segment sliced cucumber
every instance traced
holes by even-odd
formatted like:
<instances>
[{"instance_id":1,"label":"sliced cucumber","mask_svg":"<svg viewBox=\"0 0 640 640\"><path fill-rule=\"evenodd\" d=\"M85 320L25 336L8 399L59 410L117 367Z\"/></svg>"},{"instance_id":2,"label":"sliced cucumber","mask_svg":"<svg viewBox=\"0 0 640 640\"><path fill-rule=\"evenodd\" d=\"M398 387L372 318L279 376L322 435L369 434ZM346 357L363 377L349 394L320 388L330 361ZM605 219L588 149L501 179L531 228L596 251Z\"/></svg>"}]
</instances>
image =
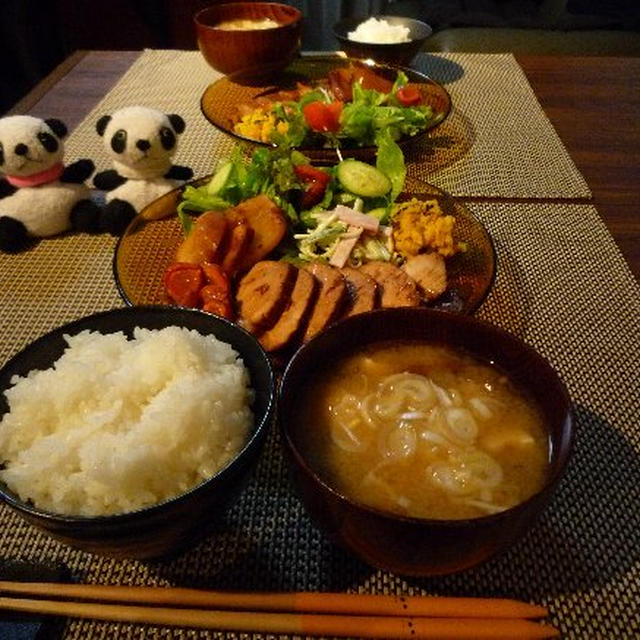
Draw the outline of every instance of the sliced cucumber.
<instances>
[{"instance_id":1,"label":"sliced cucumber","mask_svg":"<svg viewBox=\"0 0 640 640\"><path fill-rule=\"evenodd\" d=\"M223 189L230 175L233 168L233 163L229 161L223 164L216 172L211 179L207 186L207 192L211 195L216 195Z\"/></svg>"},{"instance_id":2,"label":"sliced cucumber","mask_svg":"<svg viewBox=\"0 0 640 640\"><path fill-rule=\"evenodd\" d=\"M358 196L365 197L380 197L385 195L391 190L392 184L388 177L377 168L364 162L352 158L348 158L339 163L337 169L337 176L339 181L346 190Z\"/></svg>"},{"instance_id":3,"label":"sliced cucumber","mask_svg":"<svg viewBox=\"0 0 640 640\"><path fill-rule=\"evenodd\" d=\"M390 211L388 207L377 207L366 212L367 214L376 218L382 223L386 223Z\"/></svg>"}]
</instances>

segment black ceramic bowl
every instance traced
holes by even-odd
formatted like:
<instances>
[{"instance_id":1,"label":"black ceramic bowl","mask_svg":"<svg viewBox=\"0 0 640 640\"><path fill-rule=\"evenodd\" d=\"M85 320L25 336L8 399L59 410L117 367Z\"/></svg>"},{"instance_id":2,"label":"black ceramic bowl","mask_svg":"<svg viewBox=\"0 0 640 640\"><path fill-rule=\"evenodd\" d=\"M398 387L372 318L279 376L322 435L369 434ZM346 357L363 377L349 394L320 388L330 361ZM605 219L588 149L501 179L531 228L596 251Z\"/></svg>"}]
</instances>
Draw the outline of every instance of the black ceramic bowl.
<instances>
[{"instance_id":1,"label":"black ceramic bowl","mask_svg":"<svg viewBox=\"0 0 640 640\"><path fill-rule=\"evenodd\" d=\"M462 316L428 309L404 308L377 311L352 317L333 326L310 341L295 354L285 370L279 391L278 416L283 439L291 461L292 475L308 513L333 541L339 543L370 565L405 575L424 576L453 573L473 566L504 550L532 527L543 511L565 471L572 448L574 427L570 400L564 385L550 365L536 351L505 331L469 316ZM514 383L530 393L542 411L550 439L550 463L546 482L540 491L524 502L498 514L463 520L440 520L405 517L365 506L342 494L321 478L304 454L309 425L300 419L300 404L305 388L314 384L314 375L322 375L322 367L363 346L387 340L415 340L452 346L461 349L485 362L492 361L509 376Z\"/></svg>"},{"instance_id":2,"label":"black ceramic bowl","mask_svg":"<svg viewBox=\"0 0 640 640\"><path fill-rule=\"evenodd\" d=\"M0 499L31 523L55 538L74 547L99 554L121 558L153 558L174 554L195 543L240 493L256 463L273 419L275 404L275 379L270 360L255 338L239 327L221 318L195 310L151 306L116 309L91 315L60 327L36 340L8 361L0 371L0 416L9 411L4 391L10 386L12 375L24 376L32 369L47 369L61 356L66 344L63 335L74 335L86 329L106 334L121 331L130 336L136 327L156 329L174 325L196 330L204 335L212 334L231 345L240 355L249 371L255 399L252 407L255 419L248 442L233 460L213 477L178 497L144 509L116 515L95 517L66 516L44 511L24 502L4 484L0 482Z\"/></svg>"},{"instance_id":3,"label":"black ceramic bowl","mask_svg":"<svg viewBox=\"0 0 640 640\"><path fill-rule=\"evenodd\" d=\"M366 18L345 18L334 25L333 33L343 51L350 57L355 58L372 59L379 63L400 66L408 66L413 59L420 51L428 38L432 33L432 29L428 24L415 19L397 16L378 15L373 17L385 21L389 24L405 27L409 30L409 41L396 43L366 42L360 42L349 38L349 33L354 31Z\"/></svg>"}]
</instances>

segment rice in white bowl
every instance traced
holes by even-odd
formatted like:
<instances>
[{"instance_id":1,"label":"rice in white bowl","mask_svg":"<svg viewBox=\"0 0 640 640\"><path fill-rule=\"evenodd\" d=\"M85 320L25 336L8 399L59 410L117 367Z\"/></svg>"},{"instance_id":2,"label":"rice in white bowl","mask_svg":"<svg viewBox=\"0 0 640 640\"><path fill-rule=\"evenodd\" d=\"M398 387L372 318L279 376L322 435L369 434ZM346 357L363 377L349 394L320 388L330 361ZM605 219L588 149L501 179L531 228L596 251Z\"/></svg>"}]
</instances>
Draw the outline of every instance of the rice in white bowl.
<instances>
[{"instance_id":1,"label":"rice in white bowl","mask_svg":"<svg viewBox=\"0 0 640 640\"><path fill-rule=\"evenodd\" d=\"M355 30L349 32L347 37L351 40L366 43L373 43L390 44L406 42L410 42L410 31L408 27L401 25L394 25L383 19L379 19L374 17L371 17L358 25Z\"/></svg>"},{"instance_id":2,"label":"rice in white bowl","mask_svg":"<svg viewBox=\"0 0 640 640\"><path fill-rule=\"evenodd\" d=\"M5 392L10 408L0 422L0 459L4 464L0 477L23 501L31 500L36 507L60 514L90 516L123 513L155 504L185 492L210 477L226 465L245 444L254 418L250 407L253 397L249 374L237 352L229 344L194 331L174 326L158 330L136 328L130 341L122 332L104 335L86 330L74 336L64 336L69 346L51 369L30 372L26 377L14 377L11 388Z\"/></svg>"}]
</instances>

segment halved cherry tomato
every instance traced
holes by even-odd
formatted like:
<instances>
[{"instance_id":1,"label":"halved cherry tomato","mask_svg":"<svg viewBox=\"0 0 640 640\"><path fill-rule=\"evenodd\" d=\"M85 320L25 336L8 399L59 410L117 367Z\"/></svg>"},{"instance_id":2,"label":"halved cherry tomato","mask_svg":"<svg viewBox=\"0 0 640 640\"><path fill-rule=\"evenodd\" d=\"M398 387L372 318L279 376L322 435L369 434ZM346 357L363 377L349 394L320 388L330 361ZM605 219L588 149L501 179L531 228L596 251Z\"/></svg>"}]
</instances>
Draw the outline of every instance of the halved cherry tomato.
<instances>
[{"instance_id":1,"label":"halved cherry tomato","mask_svg":"<svg viewBox=\"0 0 640 640\"><path fill-rule=\"evenodd\" d=\"M202 269L208 283L199 290L203 310L222 316L229 319L233 319L233 307L231 297L231 287L229 278L220 265L213 263L202 263Z\"/></svg>"},{"instance_id":2,"label":"halved cherry tomato","mask_svg":"<svg viewBox=\"0 0 640 640\"><path fill-rule=\"evenodd\" d=\"M199 265L192 263L177 262L170 265L166 270L163 277L163 282L165 290L171 300L180 306L191 307L197 307L199 304L199 292L204 283L204 275L202 270Z\"/></svg>"},{"instance_id":3,"label":"halved cherry tomato","mask_svg":"<svg viewBox=\"0 0 640 640\"><path fill-rule=\"evenodd\" d=\"M330 180L330 175L326 172L309 164L298 164L300 165L295 165L294 170L297 176L302 180L306 182L318 181L319 182L326 186Z\"/></svg>"},{"instance_id":4,"label":"halved cherry tomato","mask_svg":"<svg viewBox=\"0 0 640 640\"><path fill-rule=\"evenodd\" d=\"M308 209L321 201L324 195L327 185L331 179L329 174L309 164L295 165L294 170L297 176L306 183L306 187L302 197L300 205L302 209Z\"/></svg>"},{"instance_id":5,"label":"halved cherry tomato","mask_svg":"<svg viewBox=\"0 0 640 640\"><path fill-rule=\"evenodd\" d=\"M396 93L396 96L401 105L406 106L413 106L419 104L423 100L419 90L415 85L408 84L399 88Z\"/></svg>"},{"instance_id":6,"label":"halved cherry tomato","mask_svg":"<svg viewBox=\"0 0 640 640\"><path fill-rule=\"evenodd\" d=\"M308 124L314 131L329 132L337 132L341 126L339 121L342 110L342 102L338 101L329 104L319 101L314 101L307 104L303 107L303 114Z\"/></svg>"}]
</instances>

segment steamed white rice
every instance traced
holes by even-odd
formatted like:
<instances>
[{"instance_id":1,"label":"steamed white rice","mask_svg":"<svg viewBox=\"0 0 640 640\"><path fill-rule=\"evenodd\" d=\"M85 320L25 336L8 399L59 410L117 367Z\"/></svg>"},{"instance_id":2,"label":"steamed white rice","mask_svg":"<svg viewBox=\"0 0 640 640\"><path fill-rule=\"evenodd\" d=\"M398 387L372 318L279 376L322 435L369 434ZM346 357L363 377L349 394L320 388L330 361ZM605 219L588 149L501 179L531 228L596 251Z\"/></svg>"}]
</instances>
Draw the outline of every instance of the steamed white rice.
<instances>
[{"instance_id":1,"label":"steamed white rice","mask_svg":"<svg viewBox=\"0 0 640 640\"><path fill-rule=\"evenodd\" d=\"M6 393L10 409L0 423L0 462L5 462L0 477L23 500L30 500L39 508L62 514L92 516L128 512L166 500L199 484L225 466L246 443L253 418L250 406L253 396L248 371L234 348L216 338L176 326L158 330L136 329L131 341L122 333L106 334L87 331L65 338L69 346L51 369L31 372L25 378L15 377Z\"/></svg>"},{"instance_id":2,"label":"steamed white rice","mask_svg":"<svg viewBox=\"0 0 640 640\"><path fill-rule=\"evenodd\" d=\"M394 25L383 19L371 17L357 26L355 30L348 32L348 38L354 41L366 43L381 43L386 44L410 42L410 31L408 27L401 25Z\"/></svg>"}]
</instances>

